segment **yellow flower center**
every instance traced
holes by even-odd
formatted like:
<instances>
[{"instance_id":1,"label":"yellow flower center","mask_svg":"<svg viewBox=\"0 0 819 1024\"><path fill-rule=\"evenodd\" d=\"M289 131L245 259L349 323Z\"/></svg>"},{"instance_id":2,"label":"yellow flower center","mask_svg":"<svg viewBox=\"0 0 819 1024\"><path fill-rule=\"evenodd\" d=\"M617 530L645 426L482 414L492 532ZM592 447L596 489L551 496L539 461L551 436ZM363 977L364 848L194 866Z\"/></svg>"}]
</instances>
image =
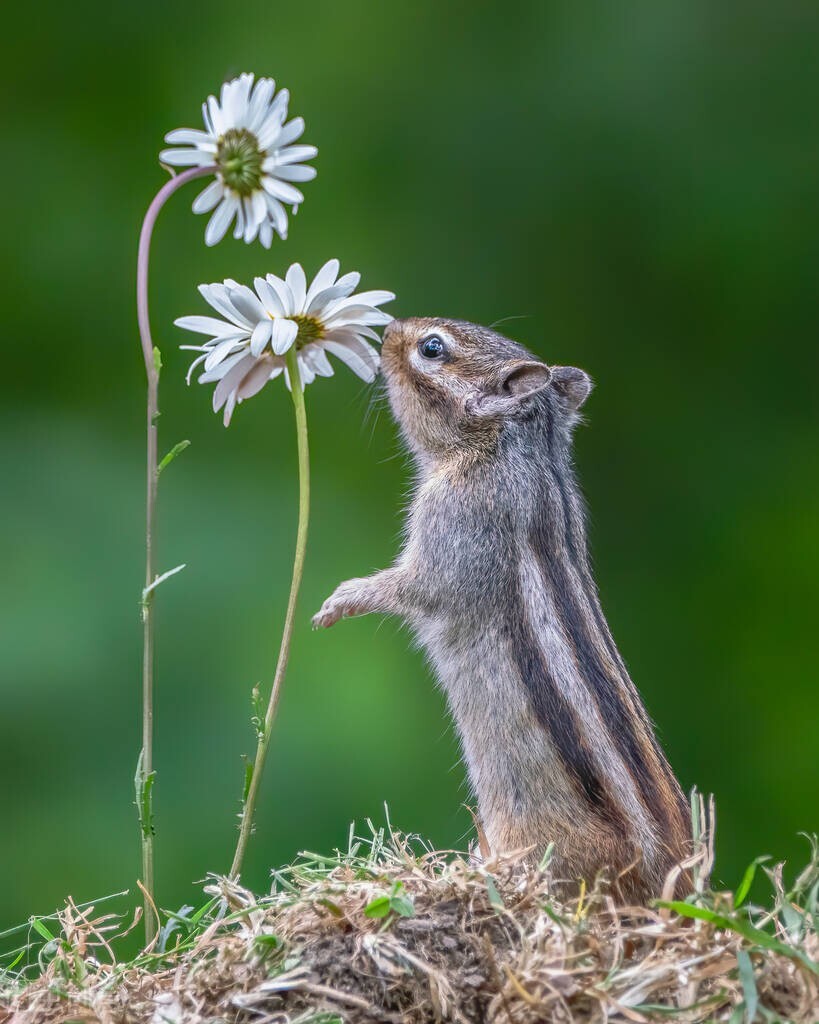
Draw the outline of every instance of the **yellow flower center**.
<instances>
[{"instance_id":1,"label":"yellow flower center","mask_svg":"<svg viewBox=\"0 0 819 1024\"><path fill-rule=\"evenodd\" d=\"M301 348L310 343L322 339L325 335L325 329L323 324L315 317L301 314L288 318L293 320L298 325L298 333L295 344L297 348Z\"/></svg>"}]
</instances>

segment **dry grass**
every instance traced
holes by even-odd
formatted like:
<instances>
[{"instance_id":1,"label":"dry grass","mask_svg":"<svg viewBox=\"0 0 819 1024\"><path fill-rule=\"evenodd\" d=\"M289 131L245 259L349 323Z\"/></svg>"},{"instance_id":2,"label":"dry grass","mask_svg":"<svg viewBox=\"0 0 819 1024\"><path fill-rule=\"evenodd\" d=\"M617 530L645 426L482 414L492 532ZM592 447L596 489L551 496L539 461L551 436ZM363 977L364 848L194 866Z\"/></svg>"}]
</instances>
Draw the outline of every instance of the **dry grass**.
<instances>
[{"instance_id":1,"label":"dry grass","mask_svg":"<svg viewBox=\"0 0 819 1024\"><path fill-rule=\"evenodd\" d=\"M486 862L428 849L419 841L374 828L368 841L351 838L347 852L328 858L307 854L273 877L272 893L260 898L226 878L213 878L206 888L209 900L201 909L168 916L158 946L128 963L117 962L113 948L121 920L70 904L60 916L60 933L50 940L42 921L37 977L0 969L0 1022L27 1024L85 1021L107 1024L253 1022L276 1024L457 1021L526 1024L530 1022L753 1021L819 1022L819 855L814 841L811 862L788 891L780 868L763 867L773 892L766 909L745 903L756 864L734 895L709 889L712 855L698 802L695 815L696 851L689 862L695 887L688 901L637 908L616 906L603 882L566 898L546 865L528 870L515 858Z\"/></svg>"}]
</instances>

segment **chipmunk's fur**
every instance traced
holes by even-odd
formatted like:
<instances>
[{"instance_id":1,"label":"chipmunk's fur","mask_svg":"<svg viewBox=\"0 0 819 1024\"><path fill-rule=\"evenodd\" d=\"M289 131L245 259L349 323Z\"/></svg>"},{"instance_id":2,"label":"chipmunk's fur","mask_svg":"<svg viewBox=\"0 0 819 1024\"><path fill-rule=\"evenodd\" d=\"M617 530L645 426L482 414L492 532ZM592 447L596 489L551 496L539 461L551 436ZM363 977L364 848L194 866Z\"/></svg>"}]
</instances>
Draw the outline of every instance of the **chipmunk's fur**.
<instances>
[{"instance_id":1,"label":"chipmunk's fur","mask_svg":"<svg viewBox=\"0 0 819 1024\"><path fill-rule=\"evenodd\" d=\"M610 633L600 605L587 554L583 504L573 473L570 450L572 430L592 383L583 370L545 366L520 345L488 329L455 320L413 318L392 323L384 335L383 368L392 409L418 465L418 485L408 519L405 546L394 566L370 577L341 583L313 621L327 627L343 616L377 612L403 616L416 631L445 692L460 735L483 829L493 852L533 847L536 857L554 841L557 872L564 877L591 879L603 868L618 876L621 894L634 898L658 894L667 871L685 853L688 805L655 738L651 723Z\"/></svg>"}]
</instances>

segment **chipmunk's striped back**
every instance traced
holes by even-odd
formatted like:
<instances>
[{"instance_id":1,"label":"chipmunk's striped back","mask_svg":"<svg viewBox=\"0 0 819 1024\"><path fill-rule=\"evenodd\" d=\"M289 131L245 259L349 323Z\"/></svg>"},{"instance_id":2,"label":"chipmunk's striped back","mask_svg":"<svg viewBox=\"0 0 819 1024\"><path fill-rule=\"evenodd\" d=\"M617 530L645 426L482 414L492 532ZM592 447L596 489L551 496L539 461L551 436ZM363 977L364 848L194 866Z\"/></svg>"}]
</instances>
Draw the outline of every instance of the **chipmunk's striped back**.
<instances>
[{"instance_id":1,"label":"chipmunk's striped back","mask_svg":"<svg viewBox=\"0 0 819 1024\"><path fill-rule=\"evenodd\" d=\"M560 754L561 765L573 779L577 794L600 822L601 833L624 845L613 861L623 868L634 861L637 875L648 873L655 885L683 852L687 834L687 805L680 788L657 741L650 720L625 667L602 612L587 553L583 503L572 470L568 449L555 425L554 410L544 402L538 424L530 424L512 444L526 446L535 439L528 436L545 424L547 436L548 464L538 459L541 476L534 478L530 514L524 518L519 565L519 621L510 623L518 638L513 646L518 671L539 722Z\"/></svg>"}]
</instances>

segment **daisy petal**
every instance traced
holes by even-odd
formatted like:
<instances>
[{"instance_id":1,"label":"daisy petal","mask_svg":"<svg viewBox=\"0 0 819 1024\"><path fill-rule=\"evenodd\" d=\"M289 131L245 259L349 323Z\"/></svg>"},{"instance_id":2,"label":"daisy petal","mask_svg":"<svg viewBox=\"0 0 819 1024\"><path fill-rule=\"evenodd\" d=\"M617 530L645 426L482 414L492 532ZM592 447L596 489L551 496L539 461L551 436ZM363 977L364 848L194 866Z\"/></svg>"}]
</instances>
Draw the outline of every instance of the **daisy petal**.
<instances>
[{"instance_id":1,"label":"daisy petal","mask_svg":"<svg viewBox=\"0 0 819 1024\"><path fill-rule=\"evenodd\" d=\"M298 138L303 134L305 126L304 118L296 117L284 126L276 139L277 148L283 148Z\"/></svg>"},{"instance_id":2,"label":"daisy petal","mask_svg":"<svg viewBox=\"0 0 819 1024\"><path fill-rule=\"evenodd\" d=\"M230 293L228 288L225 284L216 283L200 285L198 289L205 301L238 327L247 329L248 333L252 330L253 322L240 314L234 307L230 299Z\"/></svg>"},{"instance_id":3,"label":"daisy petal","mask_svg":"<svg viewBox=\"0 0 819 1024\"><path fill-rule=\"evenodd\" d=\"M377 372L380 366L380 357L379 352L361 338L358 332L358 326L354 328L346 328L335 331L329 336L330 340L340 343L355 353L370 366L373 371Z\"/></svg>"},{"instance_id":4,"label":"daisy petal","mask_svg":"<svg viewBox=\"0 0 819 1024\"><path fill-rule=\"evenodd\" d=\"M369 364L347 346L337 342L325 340L324 345L327 351L335 355L340 359L358 376L366 382L371 382L375 377L375 372Z\"/></svg>"},{"instance_id":5,"label":"daisy petal","mask_svg":"<svg viewBox=\"0 0 819 1024\"><path fill-rule=\"evenodd\" d=\"M223 425L227 428L230 424L233 412L237 403L236 391L234 389L227 397L225 404L223 418Z\"/></svg>"},{"instance_id":6,"label":"daisy petal","mask_svg":"<svg viewBox=\"0 0 819 1024\"><path fill-rule=\"evenodd\" d=\"M382 338L377 332L370 327L360 323L356 323L352 328L356 334L364 338L368 338L378 344L382 344Z\"/></svg>"},{"instance_id":7,"label":"daisy petal","mask_svg":"<svg viewBox=\"0 0 819 1024\"><path fill-rule=\"evenodd\" d=\"M305 274L303 269L300 264L296 263L291 265L286 274L285 280L293 296L294 305L293 308L293 314L298 314L303 312L305 303L307 286Z\"/></svg>"},{"instance_id":8,"label":"daisy petal","mask_svg":"<svg viewBox=\"0 0 819 1024\"><path fill-rule=\"evenodd\" d=\"M237 399L241 401L251 397L259 392L269 381L272 366L269 358L258 359L255 365L242 380L237 390Z\"/></svg>"},{"instance_id":9,"label":"daisy petal","mask_svg":"<svg viewBox=\"0 0 819 1024\"><path fill-rule=\"evenodd\" d=\"M275 80L267 78L261 78L256 83L249 103L247 127L256 134L262 124L275 91Z\"/></svg>"},{"instance_id":10,"label":"daisy petal","mask_svg":"<svg viewBox=\"0 0 819 1024\"><path fill-rule=\"evenodd\" d=\"M298 333L298 326L294 321L283 318L277 318L272 321L271 342L272 351L277 355L282 355L289 350L295 341Z\"/></svg>"},{"instance_id":11,"label":"daisy petal","mask_svg":"<svg viewBox=\"0 0 819 1024\"><path fill-rule=\"evenodd\" d=\"M275 317L288 315L282 304L277 293L264 278L256 277L254 280L254 287L265 310L269 315Z\"/></svg>"},{"instance_id":12,"label":"daisy petal","mask_svg":"<svg viewBox=\"0 0 819 1024\"><path fill-rule=\"evenodd\" d=\"M195 129L178 129L170 132L165 136L165 141L172 145L176 145L187 144L196 146L209 152L215 153L217 146L211 135L207 132Z\"/></svg>"},{"instance_id":13,"label":"daisy petal","mask_svg":"<svg viewBox=\"0 0 819 1024\"><path fill-rule=\"evenodd\" d=\"M294 181L303 182L313 180L318 173L314 167L307 165L285 165L277 168L275 174L278 180L283 181L296 182Z\"/></svg>"},{"instance_id":14,"label":"daisy petal","mask_svg":"<svg viewBox=\"0 0 819 1024\"><path fill-rule=\"evenodd\" d=\"M377 306L395 299L395 294L389 291L377 290L359 293L353 297L357 306Z\"/></svg>"},{"instance_id":15,"label":"daisy petal","mask_svg":"<svg viewBox=\"0 0 819 1024\"><path fill-rule=\"evenodd\" d=\"M220 106L215 97L211 95L207 99L209 117L215 134L218 136L222 136L229 126L225 122Z\"/></svg>"},{"instance_id":16,"label":"daisy petal","mask_svg":"<svg viewBox=\"0 0 819 1024\"><path fill-rule=\"evenodd\" d=\"M234 354L233 351L238 343L236 339L225 339L215 346L208 354L204 362L204 368L205 372L211 371L229 355ZM244 352L244 344L242 348Z\"/></svg>"},{"instance_id":17,"label":"daisy petal","mask_svg":"<svg viewBox=\"0 0 819 1024\"><path fill-rule=\"evenodd\" d=\"M289 204L298 204L302 202L304 198L303 194L292 185L269 176L265 176L262 180L262 185L265 190L270 195L279 200Z\"/></svg>"},{"instance_id":18,"label":"daisy petal","mask_svg":"<svg viewBox=\"0 0 819 1024\"><path fill-rule=\"evenodd\" d=\"M243 378L250 370L256 362L255 358L248 353L241 359L237 361L218 383L213 393L213 408L216 413L225 403L231 393L235 391Z\"/></svg>"},{"instance_id":19,"label":"daisy petal","mask_svg":"<svg viewBox=\"0 0 819 1024\"><path fill-rule=\"evenodd\" d=\"M347 291L347 295L351 295L352 293L359 284L361 275L357 272L349 272L338 279L336 283L338 287L344 286Z\"/></svg>"},{"instance_id":20,"label":"daisy petal","mask_svg":"<svg viewBox=\"0 0 819 1024\"><path fill-rule=\"evenodd\" d=\"M349 289L345 286L340 284L336 284L321 291L311 299L309 293L307 307L305 313L310 314L324 310L326 315L326 311L330 303L349 294Z\"/></svg>"},{"instance_id":21,"label":"daisy petal","mask_svg":"<svg viewBox=\"0 0 819 1024\"><path fill-rule=\"evenodd\" d=\"M211 154L203 152L196 148L187 148L183 149L169 149L161 151L159 155L160 162L171 166L204 166L213 162L213 158Z\"/></svg>"},{"instance_id":22,"label":"daisy petal","mask_svg":"<svg viewBox=\"0 0 819 1024\"><path fill-rule=\"evenodd\" d=\"M258 230L250 199L245 196L241 201L240 207L237 216L237 225L234 234L235 239L241 238L247 243L251 242L256 236Z\"/></svg>"},{"instance_id":23,"label":"daisy petal","mask_svg":"<svg viewBox=\"0 0 819 1024\"><path fill-rule=\"evenodd\" d=\"M258 357L261 354L271 337L274 322L268 319L259 322L254 329L250 341L250 350L253 355Z\"/></svg>"},{"instance_id":24,"label":"daisy petal","mask_svg":"<svg viewBox=\"0 0 819 1024\"><path fill-rule=\"evenodd\" d=\"M316 374L304 359L301 352L299 355L297 362L302 385L302 389L315 380Z\"/></svg>"},{"instance_id":25,"label":"daisy petal","mask_svg":"<svg viewBox=\"0 0 819 1024\"><path fill-rule=\"evenodd\" d=\"M238 204L236 212L236 219L233 232L233 237L238 240L243 237L245 230L245 218L243 200L238 200Z\"/></svg>"},{"instance_id":26,"label":"daisy petal","mask_svg":"<svg viewBox=\"0 0 819 1024\"><path fill-rule=\"evenodd\" d=\"M281 120L277 115L273 114L266 117L258 132L257 136L259 147L264 153L270 154L276 151L278 138L282 130L282 124Z\"/></svg>"},{"instance_id":27,"label":"daisy petal","mask_svg":"<svg viewBox=\"0 0 819 1024\"><path fill-rule=\"evenodd\" d=\"M229 288L230 300L236 310L254 325L259 321L267 318L267 314L257 295L249 287L241 285L235 286L235 281Z\"/></svg>"},{"instance_id":28,"label":"daisy petal","mask_svg":"<svg viewBox=\"0 0 819 1024\"><path fill-rule=\"evenodd\" d=\"M318 153L317 147L308 145L293 145L280 150L273 159L276 167L288 164L300 163L304 161L313 159ZM262 169L267 170L266 166Z\"/></svg>"},{"instance_id":29,"label":"daisy petal","mask_svg":"<svg viewBox=\"0 0 819 1024\"><path fill-rule=\"evenodd\" d=\"M237 330L235 325L212 317L195 315L178 318L174 321L175 326L191 331L208 335L215 338L219 338L228 335L235 335Z\"/></svg>"},{"instance_id":30,"label":"daisy petal","mask_svg":"<svg viewBox=\"0 0 819 1024\"><path fill-rule=\"evenodd\" d=\"M186 375L186 384L190 385L192 375L195 368L205 360L207 356L207 352L198 356L191 364Z\"/></svg>"},{"instance_id":31,"label":"daisy petal","mask_svg":"<svg viewBox=\"0 0 819 1024\"><path fill-rule=\"evenodd\" d=\"M281 125L286 118L289 104L290 95L288 89L281 89L270 107L270 116L276 120Z\"/></svg>"},{"instance_id":32,"label":"daisy petal","mask_svg":"<svg viewBox=\"0 0 819 1024\"><path fill-rule=\"evenodd\" d=\"M267 206L264 193L260 191L257 191L252 194L251 201L252 210L257 227L261 225L267 218Z\"/></svg>"},{"instance_id":33,"label":"daisy petal","mask_svg":"<svg viewBox=\"0 0 819 1024\"><path fill-rule=\"evenodd\" d=\"M206 229L205 238L206 245L212 246L222 239L238 207L238 200L231 196L226 196L213 213Z\"/></svg>"},{"instance_id":34,"label":"daisy petal","mask_svg":"<svg viewBox=\"0 0 819 1024\"><path fill-rule=\"evenodd\" d=\"M333 327L359 323L372 326L385 325L394 319L392 315L384 311L378 310L370 306L360 306L356 305L347 307L327 318L327 325Z\"/></svg>"},{"instance_id":35,"label":"daisy petal","mask_svg":"<svg viewBox=\"0 0 819 1024\"><path fill-rule=\"evenodd\" d=\"M288 223L287 218L287 214L281 202L271 195L267 194L265 196L269 215L274 226L282 239L286 239Z\"/></svg>"},{"instance_id":36,"label":"daisy petal","mask_svg":"<svg viewBox=\"0 0 819 1024\"><path fill-rule=\"evenodd\" d=\"M305 306L309 307L318 293L330 288L335 284L340 267L340 263L338 259L331 259L322 266L316 275L307 291L305 301Z\"/></svg>"},{"instance_id":37,"label":"daisy petal","mask_svg":"<svg viewBox=\"0 0 819 1024\"><path fill-rule=\"evenodd\" d=\"M213 383L222 379L230 370L237 363L246 356L247 353L245 349L226 357L216 366L212 370L203 372L198 379L198 383Z\"/></svg>"},{"instance_id":38,"label":"daisy petal","mask_svg":"<svg viewBox=\"0 0 819 1024\"><path fill-rule=\"evenodd\" d=\"M286 282L272 274L268 274L266 278L266 282L275 293L278 298L285 316L295 315L298 311L295 305L292 291Z\"/></svg>"},{"instance_id":39,"label":"daisy petal","mask_svg":"<svg viewBox=\"0 0 819 1024\"><path fill-rule=\"evenodd\" d=\"M215 139L216 137L211 117L210 118L209 106L207 101L202 104L202 116L206 131L209 135Z\"/></svg>"},{"instance_id":40,"label":"daisy petal","mask_svg":"<svg viewBox=\"0 0 819 1024\"><path fill-rule=\"evenodd\" d=\"M213 209L222 197L224 193L224 188L222 183L219 179L215 179L197 196L192 205L192 209L194 213L199 214L208 212Z\"/></svg>"},{"instance_id":41,"label":"daisy petal","mask_svg":"<svg viewBox=\"0 0 819 1024\"><path fill-rule=\"evenodd\" d=\"M319 343L306 345L301 351L300 357L314 372L317 376L329 377L334 375L334 370L324 350Z\"/></svg>"}]
</instances>

